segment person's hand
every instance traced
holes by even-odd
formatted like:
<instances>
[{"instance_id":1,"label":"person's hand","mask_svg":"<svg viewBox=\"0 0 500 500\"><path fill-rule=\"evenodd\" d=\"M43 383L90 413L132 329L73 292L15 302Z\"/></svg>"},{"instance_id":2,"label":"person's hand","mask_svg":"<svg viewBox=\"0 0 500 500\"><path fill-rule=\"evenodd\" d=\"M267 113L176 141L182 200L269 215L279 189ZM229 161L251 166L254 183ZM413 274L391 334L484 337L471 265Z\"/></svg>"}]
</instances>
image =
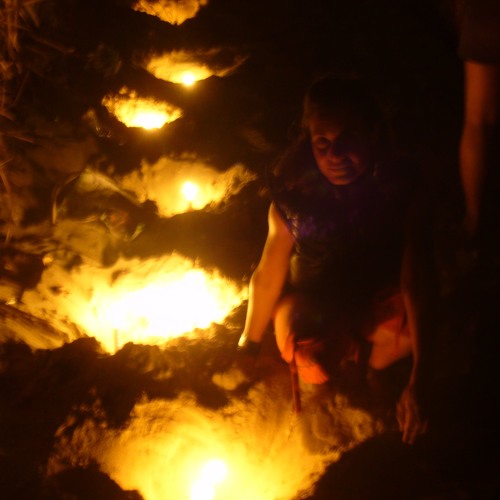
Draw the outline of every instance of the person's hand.
<instances>
[{"instance_id":1,"label":"person's hand","mask_svg":"<svg viewBox=\"0 0 500 500\"><path fill-rule=\"evenodd\" d=\"M403 391L396 408L396 414L400 430L402 433L402 442L408 444L413 444L419 435L426 433L428 425L428 422L423 413L422 405L419 397L417 397L417 392L416 388L413 384L409 384Z\"/></svg>"}]
</instances>

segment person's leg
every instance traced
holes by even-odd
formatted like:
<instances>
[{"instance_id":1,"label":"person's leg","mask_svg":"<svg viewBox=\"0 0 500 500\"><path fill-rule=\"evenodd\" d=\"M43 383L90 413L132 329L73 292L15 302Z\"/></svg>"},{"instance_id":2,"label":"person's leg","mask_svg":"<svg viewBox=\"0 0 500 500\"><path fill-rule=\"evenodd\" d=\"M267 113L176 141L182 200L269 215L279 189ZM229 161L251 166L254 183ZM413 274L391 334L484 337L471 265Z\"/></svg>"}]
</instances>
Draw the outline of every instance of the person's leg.
<instances>
[{"instance_id":1,"label":"person's leg","mask_svg":"<svg viewBox=\"0 0 500 500\"><path fill-rule=\"evenodd\" d=\"M337 302L332 299L326 300L317 296L294 293L287 295L279 302L274 315L274 322L277 344L284 360L290 363L294 358L297 365L298 372L302 380L307 383L318 384L324 383L338 373L343 361L356 359L358 343L351 337L352 321L342 308L337 306Z\"/></svg>"},{"instance_id":2,"label":"person's leg","mask_svg":"<svg viewBox=\"0 0 500 500\"><path fill-rule=\"evenodd\" d=\"M318 360L318 354L322 353L325 347L324 338L324 319L319 308L314 305L311 300L300 294L289 294L282 298L276 308L274 316L274 325L277 344L283 358L288 364L295 360L300 378L306 383L319 384L328 381L329 377L325 369Z\"/></svg>"},{"instance_id":3,"label":"person's leg","mask_svg":"<svg viewBox=\"0 0 500 500\"><path fill-rule=\"evenodd\" d=\"M402 359L409 356L412 352L412 348L411 341L405 319L405 310L403 300L400 292L394 292L378 298L374 301L370 331L366 339L372 344L371 352L368 363L370 368L377 370L382 370Z\"/></svg>"}]
</instances>

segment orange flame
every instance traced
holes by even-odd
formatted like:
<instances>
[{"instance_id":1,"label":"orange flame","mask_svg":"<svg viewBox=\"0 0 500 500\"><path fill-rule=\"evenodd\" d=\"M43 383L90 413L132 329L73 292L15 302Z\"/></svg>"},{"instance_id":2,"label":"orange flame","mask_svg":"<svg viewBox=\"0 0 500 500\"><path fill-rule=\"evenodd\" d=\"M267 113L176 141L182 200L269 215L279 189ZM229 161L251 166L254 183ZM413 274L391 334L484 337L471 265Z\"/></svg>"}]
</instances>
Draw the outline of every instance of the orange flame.
<instances>
[{"instance_id":1,"label":"orange flame","mask_svg":"<svg viewBox=\"0 0 500 500\"><path fill-rule=\"evenodd\" d=\"M36 316L46 318L63 332L68 330L68 323L75 325L88 335L96 338L108 352L114 352L128 342L142 344L163 345L170 339L184 335L193 335L197 329L208 329L213 323L223 324L227 316L246 299L246 290L239 284L228 279L215 270L208 270L198 266L190 260L179 255L174 254L156 259L140 260L120 260L111 268L102 268L84 264L70 273L64 269L64 264L55 262L47 267L39 286L25 295L26 304L30 304L30 312ZM58 282L61 292L54 297L54 282Z\"/></svg>"},{"instance_id":2,"label":"orange flame","mask_svg":"<svg viewBox=\"0 0 500 500\"><path fill-rule=\"evenodd\" d=\"M216 493L216 487L224 480L227 475L228 471L227 467L224 461L218 459L214 459L205 463L197 480L191 487L191 500L214 500Z\"/></svg>"},{"instance_id":3,"label":"orange flame","mask_svg":"<svg viewBox=\"0 0 500 500\"><path fill-rule=\"evenodd\" d=\"M222 65L218 60L222 50L216 48L205 51L199 51L191 52L183 50L177 50L161 54L152 55L150 58L142 63L143 67L157 78L170 82L189 86L198 81L204 80L212 76L224 77L232 73L246 60L246 56L239 54L233 58L229 64Z\"/></svg>"},{"instance_id":4,"label":"orange flame","mask_svg":"<svg viewBox=\"0 0 500 500\"><path fill-rule=\"evenodd\" d=\"M143 98L138 97L136 92L130 91L124 86L117 95L109 95L104 98L102 103L110 113L114 114L118 119L128 127L139 127L147 129L157 129L163 127L166 123L170 123L178 119L182 116L182 111L178 108L165 102L160 102L153 99Z\"/></svg>"},{"instance_id":5,"label":"orange flame","mask_svg":"<svg viewBox=\"0 0 500 500\"><path fill-rule=\"evenodd\" d=\"M157 17L163 21L175 25L181 24L186 20L195 17L199 9L208 3L208 0L192 0L188 1L160 0L153 1L151 0L139 0L133 5L133 9Z\"/></svg>"},{"instance_id":6,"label":"orange flame","mask_svg":"<svg viewBox=\"0 0 500 500\"><path fill-rule=\"evenodd\" d=\"M314 484L324 472L328 464L339 459L340 454L382 430L376 419L367 412L349 405L347 398L337 395L331 400L324 401L320 414L332 417L316 428L314 424L320 422L312 413L304 414L299 427L291 410L287 370L283 370L280 375L267 383L263 381L256 383L246 398L233 398L227 406L216 411L198 406L193 396L183 392L174 400L145 399L135 405L132 417L126 428L118 430L97 424L88 418L72 434L71 440L66 439L65 427L73 430L76 420L72 415L57 433L60 437L49 465L49 474L56 474L71 464L86 464L93 461L125 490L135 489L147 500L174 499L209 500L268 500L302 498L311 491ZM318 408L312 403L311 411ZM95 408L97 416L102 410ZM316 445L309 447L310 440Z\"/></svg>"},{"instance_id":7,"label":"orange flame","mask_svg":"<svg viewBox=\"0 0 500 500\"><path fill-rule=\"evenodd\" d=\"M174 83L190 86L199 81L204 80L212 76L215 72L205 65L192 60L185 60L175 55L170 54L151 59L145 68L157 78Z\"/></svg>"},{"instance_id":8,"label":"orange flame","mask_svg":"<svg viewBox=\"0 0 500 500\"><path fill-rule=\"evenodd\" d=\"M167 217L192 210L199 210L209 206L214 206L235 195L247 184L258 177L239 163L222 172L194 159L183 159L163 157L156 163L152 165L145 161L141 166L141 170L132 172L119 180L120 187L134 194L141 202L147 199L154 201L161 216Z\"/></svg>"}]
</instances>

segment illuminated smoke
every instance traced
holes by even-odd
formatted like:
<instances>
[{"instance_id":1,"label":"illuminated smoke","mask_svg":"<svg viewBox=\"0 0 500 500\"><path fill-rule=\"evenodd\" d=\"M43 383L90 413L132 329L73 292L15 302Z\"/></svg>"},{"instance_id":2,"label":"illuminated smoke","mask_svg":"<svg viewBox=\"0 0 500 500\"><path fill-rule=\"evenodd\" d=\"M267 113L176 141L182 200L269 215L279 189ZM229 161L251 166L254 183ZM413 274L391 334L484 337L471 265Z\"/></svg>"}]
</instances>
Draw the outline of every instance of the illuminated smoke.
<instances>
[{"instance_id":1,"label":"illuminated smoke","mask_svg":"<svg viewBox=\"0 0 500 500\"><path fill-rule=\"evenodd\" d=\"M288 387L288 374L285 370L266 383L261 381L251 389L247 398L235 398L221 410L211 410L198 406L192 397L182 393L176 400L146 400L136 404L127 427L118 429L108 428L102 420L103 413L98 404L94 410L95 418L89 418L88 408L84 410L87 417L84 423L74 426L83 420L71 415L57 433L57 442L48 467L50 475L58 473L70 464L74 467L95 463L125 490L138 490L145 500L177 499L182 500L206 499L227 500L290 500L311 489L324 472L327 465L337 460L344 452L380 431L380 424L362 410L350 407L344 398L336 395L327 410L323 409L325 419L329 419L321 440L321 446L311 447L309 434L318 434L318 419L311 414L302 415L300 425L292 411ZM201 482L208 488L204 497L192 495L198 493ZM214 475L209 483L206 474L207 467ZM322 410L313 406L321 414Z\"/></svg>"},{"instance_id":2,"label":"illuminated smoke","mask_svg":"<svg viewBox=\"0 0 500 500\"><path fill-rule=\"evenodd\" d=\"M242 55L238 55L232 58L231 62L222 64L219 60L223 55L219 49L212 49L208 51L189 52L182 50L174 51L160 55L153 56L147 61L142 63L145 69L159 79L174 83L190 85L197 81L203 80L213 75L221 77L226 76L233 72L236 68L242 64L246 58Z\"/></svg>"},{"instance_id":3,"label":"illuminated smoke","mask_svg":"<svg viewBox=\"0 0 500 500\"><path fill-rule=\"evenodd\" d=\"M115 115L117 119L123 123L128 127L141 127L147 129L157 129L163 127L166 123L170 123L178 119L183 115L181 109L168 103L148 98L138 97L137 93L124 87L118 94L109 95L104 98L102 103L111 114Z\"/></svg>"},{"instance_id":4,"label":"illuminated smoke","mask_svg":"<svg viewBox=\"0 0 500 500\"><path fill-rule=\"evenodd\" d=\"M148 199L157 204L160 215L167 217L190 210L197 210L216 205L236 194L248 183L256 179L256 175L240 165L235 165L222 173L194 159L173 159L165 157L152 165L145 161L142 165L140 171L135 171L119 180L120 187L133 193L142 202Z\"/></svg>"},{"instance_id":5,"label":"illuminated smoke","mask_svg":"<svg viewBox=\"0 0 500 500\"><path fill-rule=\"evenodd\" d=\"M82 333L96 338L108 352L113 352L128 342L143 344L162 345L172 338L190 334L197 329L207 329L212 323L223 324L226 317L243 302L246 292L240 285L220 275L217 271L207 270L199 267L189 259L174 254L159 258L144 260L119 260L112 268L101 268L87 262L70 271L66 270L64 263L55 261L46 268L36 289L26 292L24 297L25 307L33 315L45 319L68 335L75 337L75 328Z\"/></svg>"},{"instance_id":6,"label":"illuminated smoke","mask_svg":"<svg viewBox=\"0 0 500 500\"><path fill-rule=\"evenodd\" d=\"M195 17L200 8L208 4L208 0L138 0L132 7L134 10L143 12L156 17L163 21L173 25L177 25L181 24L186 20Z\"/></svg>"}]
</instances>

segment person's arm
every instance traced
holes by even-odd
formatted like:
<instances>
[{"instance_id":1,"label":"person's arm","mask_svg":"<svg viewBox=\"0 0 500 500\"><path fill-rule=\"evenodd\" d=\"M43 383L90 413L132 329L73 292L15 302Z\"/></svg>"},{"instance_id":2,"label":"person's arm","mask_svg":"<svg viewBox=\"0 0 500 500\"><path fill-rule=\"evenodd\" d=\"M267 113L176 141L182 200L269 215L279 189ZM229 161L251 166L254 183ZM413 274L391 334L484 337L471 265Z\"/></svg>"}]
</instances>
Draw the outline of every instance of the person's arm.
<instances>
[{"instance_id":1,"label":"person's arm","mask_svg":"<svg viewBox=\"0 0 500 500\"><path fill-rule=\"evenodd\" d=\"M427 417L425 408L431 387L431 379L434 363L433 359L436 323L437 285L433 253L432 222L432 209L426 202L413 205L408 222L410 229L407 237L401 272L401 285L407 318L408 327L412 344L413 365L408 383L400 398L397 409L397 415L400 428L403 434L402 438L405 443L412 444L418 435L424 433L427 427Z\"/></svg>"},{"instance_id":2,"label":"person's arm","mask_svg":"<svg viewBox=\"0 0 500 500\"><path fill-rule=\"evenodd\" d=\"M465 218L464 225L469 235L474 236L478 228L480 213L481 197L485 177L496 138L495 134L500 122L500 66L469 61L464 63L465 79L464 121L459 151L461 180L465 201Z\"/></svg>"},{"instance_id":3,"label":"person's arm","mask_svg":"<svg viewBox=\"0 0 500 500\"><path fill-rule=\"evenodd\" d=\"M240 347L251 345L255 348L261 341L273 314L274 309L282 291L289 270L290 258L294 243L293 237L275 206L271 204L269 211L268 220L269 227L266 242L258 265L253 273L250 281L247 313L245 327L239 343Z\"/></svg>"}]
</instances>

